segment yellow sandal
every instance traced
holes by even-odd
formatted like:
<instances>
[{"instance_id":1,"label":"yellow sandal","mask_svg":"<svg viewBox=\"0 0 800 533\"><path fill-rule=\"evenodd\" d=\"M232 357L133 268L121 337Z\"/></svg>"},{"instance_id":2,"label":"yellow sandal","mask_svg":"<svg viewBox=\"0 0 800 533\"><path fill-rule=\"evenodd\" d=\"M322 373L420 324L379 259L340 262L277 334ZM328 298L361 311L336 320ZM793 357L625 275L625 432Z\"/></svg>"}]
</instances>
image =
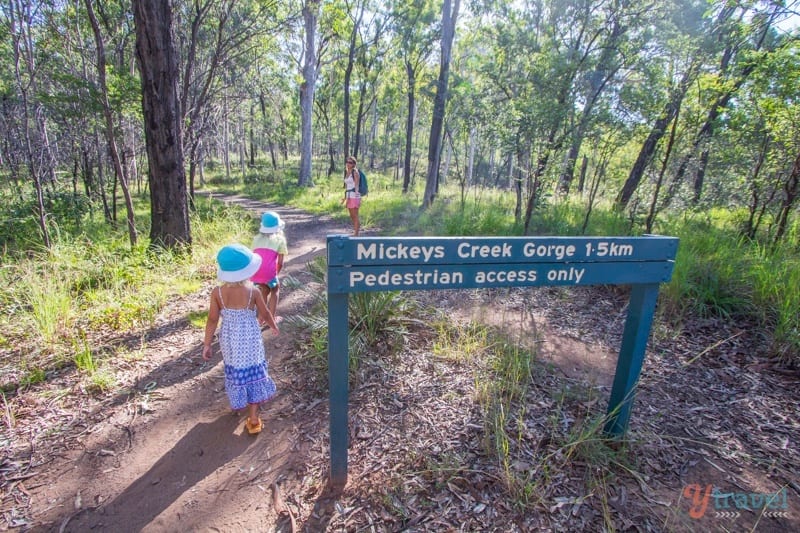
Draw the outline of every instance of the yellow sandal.
<instances>
[{"instance_id":1,"label":"yellow sandal","mask_svg":"<svg viewBox=\"0 0 800 533\"><path fill-rule=\"evenodd\" d=\"M257 434L261 432L263 427L262 421L259 418L257 424L251 424L249 417L246 421L246 426L248 433L252 435Z\"/></svg>"}]
</instances>

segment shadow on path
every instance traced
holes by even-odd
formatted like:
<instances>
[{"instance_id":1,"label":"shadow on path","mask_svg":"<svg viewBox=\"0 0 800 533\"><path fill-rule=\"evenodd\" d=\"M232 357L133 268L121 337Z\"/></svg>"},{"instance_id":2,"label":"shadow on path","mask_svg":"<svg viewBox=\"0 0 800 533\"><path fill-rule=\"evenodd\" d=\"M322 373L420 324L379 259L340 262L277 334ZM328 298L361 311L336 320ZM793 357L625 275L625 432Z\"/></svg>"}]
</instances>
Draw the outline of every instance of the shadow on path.
<instances>
[{"instance_id":1,"label":"shadow on path","mask_svg":"<svg viewBox=\"0 0 800 533\"><path fill-rule=\"evenodd\" d=\"M198 423L185 435L148 470L111 502L94 508L88 508L70 521L67 528L61 530L75 532L92 530L113 531L140 531L149 524L187 491L191 489L216 470L240 456L257 440L248 434L237 434L238 418L226 414L209 423Z\"/></svg>"}]
</instances>

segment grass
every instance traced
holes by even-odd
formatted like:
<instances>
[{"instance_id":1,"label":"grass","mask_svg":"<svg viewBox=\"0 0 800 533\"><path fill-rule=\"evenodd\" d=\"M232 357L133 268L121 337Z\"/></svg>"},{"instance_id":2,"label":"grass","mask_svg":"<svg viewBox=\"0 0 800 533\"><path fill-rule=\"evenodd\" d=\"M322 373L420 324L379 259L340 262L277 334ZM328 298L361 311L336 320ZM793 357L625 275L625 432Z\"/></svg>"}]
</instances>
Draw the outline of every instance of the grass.
<instances>
[{"instance_id":1,"label":"grass","mask_svg":"<svg viewBox=\"0 0 800 533\"><path fill-rule=\"evenodd\" d=\"M348 335L351 380L356 380L362 359L369 357L374 358L380 350L383 354L391 353L401 346L409 324L418 323L417 319L411 318L414 314L414 303L400 292L369 292L349 295L348 302L349 330ZM324 284L327 266L325 257L318 257L305 265L313 280L313 284L304 284L291 277L284 278L283 282L286 287L306 292L312 300L311 311L306 315L288 317L285 321L298 327L307 333L306 356L315 368L322 374L327 373L328 341L328 313L327 294L318 288Z\"/></svg>"},{"instance_id":2,"label":"grass","mask_svg":"<svg viewBox=\"0 0 800 533\"><path fill-rule=\"evenodd\" d=\"M431 343L433 354L444 360L473 367L475 386L475 399L483 418L484 451L496 461L509 503L522 512L571 506L591 498L598 498L607 523L614 512L609 507L617 477L636 477L635 465L630 464L625 444L606 435L603 430L607 417L598 407L598 389L581 383L548 378L552 373L547 366L537 361L536 353L509 340L507 334L476 323L464 327L445 320L431 323L430 328L434 333ZM558 491L559 479L582 480L583 485L577 489L577 495L565 496ZM543 426L540 430L534 429L541 422ZM428 467L432 472L438 468Z\"/></svg>"},{"instance_id":3,"label":"grass","mask_svg":"<svg viewBox=\"0 0 800 533\"><path fill-rule=\"evenodd\" d=\"M91 388L105 390L115 381L97 371L103 366L87 346L100 337L105 344L115 337L138 332L152 326L157 316L173 299L199 290L204 282L213 279L215 255L220 243L250 239L255 228L254 218L243 210L225 207L198 196L196 212L192 214L193 243L192 254L152 253L144 239L135 247L131 248L123 229L114 230L106 225L83 224L83 233L72 235L62 231L50 250L32 250L25 254L3 256L0 271L0 302L10 311L0 316L0 328L4 333L1 340L0 389L10 391L44 381L48 371L71 365L91 376L95 383ZM147 217L145 198L137 198L137 213Z\"/></svg>"}]
</instances>

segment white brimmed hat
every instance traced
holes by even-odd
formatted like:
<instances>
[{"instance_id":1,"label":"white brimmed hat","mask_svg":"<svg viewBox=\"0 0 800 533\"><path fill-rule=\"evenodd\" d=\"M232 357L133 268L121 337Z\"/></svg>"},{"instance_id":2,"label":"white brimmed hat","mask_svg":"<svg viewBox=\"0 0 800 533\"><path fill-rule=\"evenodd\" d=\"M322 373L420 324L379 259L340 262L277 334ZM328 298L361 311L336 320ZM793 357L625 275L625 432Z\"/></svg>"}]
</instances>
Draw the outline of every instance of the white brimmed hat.
<instances>
[{"instance_id":1,"label":"white brimmed hat","mask_svg":"<svg viewBox=\"0 0 800 533\"><path fill-rule=\"evenodd\" d=\"M243 245L238 243L223 247L217 254L218 270L217 275L219 281L226 282L240 282L248 279L256 273L262 263L262 259L260 255L253 253L250 249Z\"/></svg>"},{"instance_id":2,"label":"white brimmed hat","mask_svg":"<svg viewBox=\"0 0 800 533\"><path fill-rule=\"evenodd\" d=\"M272 211L267 211L262 215L261 220L260 232L262 233L269 234L276 233L282 230L285 225L284 221L281 220L279 215Z\"/></svg>"}]
</instances>

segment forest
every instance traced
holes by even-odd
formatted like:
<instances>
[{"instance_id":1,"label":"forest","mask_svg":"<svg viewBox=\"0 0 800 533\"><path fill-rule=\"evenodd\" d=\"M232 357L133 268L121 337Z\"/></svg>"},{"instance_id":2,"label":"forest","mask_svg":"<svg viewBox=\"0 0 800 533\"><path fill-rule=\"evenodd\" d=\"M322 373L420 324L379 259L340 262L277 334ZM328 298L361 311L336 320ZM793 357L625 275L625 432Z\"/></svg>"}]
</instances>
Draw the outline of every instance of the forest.
<instances>
[{"instance_id":1,"label":"forest","mask_svg":"<svg viewBox=\"0 0 800 533\"><path fill-rule=\"evenodd\" d=\"M136 241L131 198L156 183L183 180L153 166L146 131L153 121L172 120L181 142L159 147L183 167L190 199L209 165L221 164L227 179L244 178L249 169L259 168L259 179L288 179L278 171L292 166L298 186L309 186L339 171L345 153L362 159L366 168L390 171L403 192L424 180L423 208L434 202L440 183L451 179L462 186L514 190L514 213L527 234L535 230L536 211L573 194L588 199L588 209L604 202L630 217L632 228L650 233L664 213L725 209L735 214L743 236L768 242L797 241L798 151L796 2L614 1L513 2L397 1L386 6L368 1L298 3L201 1L171 3L169 13L160 13L147 2L111 2L31 2L12 0L3 6L3 138L0 167L6 204L31 232L4 226L0 235L7 251L41 242L46 248L64 213L97 208L111 224L127 216L131 242ZM158 99L169 99L169 109L150 108L139 72L169 66ZM163 41L151 47L136 46L158 31Z\"/></svg>"},{"instance_id":2,"label":"forest","mask_svg":"<svg viewBox=\"0 0 800 533\"><path fill-rule=\"evenodd\" d=\"M319 2L226 1L120 2L10 0L2 5L2 143L0 147L0 193L4 199L0 235L4 264L31 252L51 249L60 236L80 233L84 221L101 219L113 230L124 228L132 248L149 230L148 246L168 249L192 244L190 218L196 189L207 185L209 172L225 183L291 185L306 189L337 180L346 154L359 158L361 167L386 178L386 188L409 198L421 212L432 208L446 185L464 202L470 191L499 192L519 234L665 233L677 219L705 220L725 229L734 249L781 264L796 281L800 228L800 125L797 2L746 2L589 0L529 2L394 1L388 4L366 0ZM765 318L797 344L797 323L785 323L797 309L797 299L775 303L785 314ZM564 205L581 210L583 221L554 227L547 224ZM150 201L150 220L136 221L135 203ZM593 224L600 212L616 216L617 228Z\"/></svg>"}]
</instances>

